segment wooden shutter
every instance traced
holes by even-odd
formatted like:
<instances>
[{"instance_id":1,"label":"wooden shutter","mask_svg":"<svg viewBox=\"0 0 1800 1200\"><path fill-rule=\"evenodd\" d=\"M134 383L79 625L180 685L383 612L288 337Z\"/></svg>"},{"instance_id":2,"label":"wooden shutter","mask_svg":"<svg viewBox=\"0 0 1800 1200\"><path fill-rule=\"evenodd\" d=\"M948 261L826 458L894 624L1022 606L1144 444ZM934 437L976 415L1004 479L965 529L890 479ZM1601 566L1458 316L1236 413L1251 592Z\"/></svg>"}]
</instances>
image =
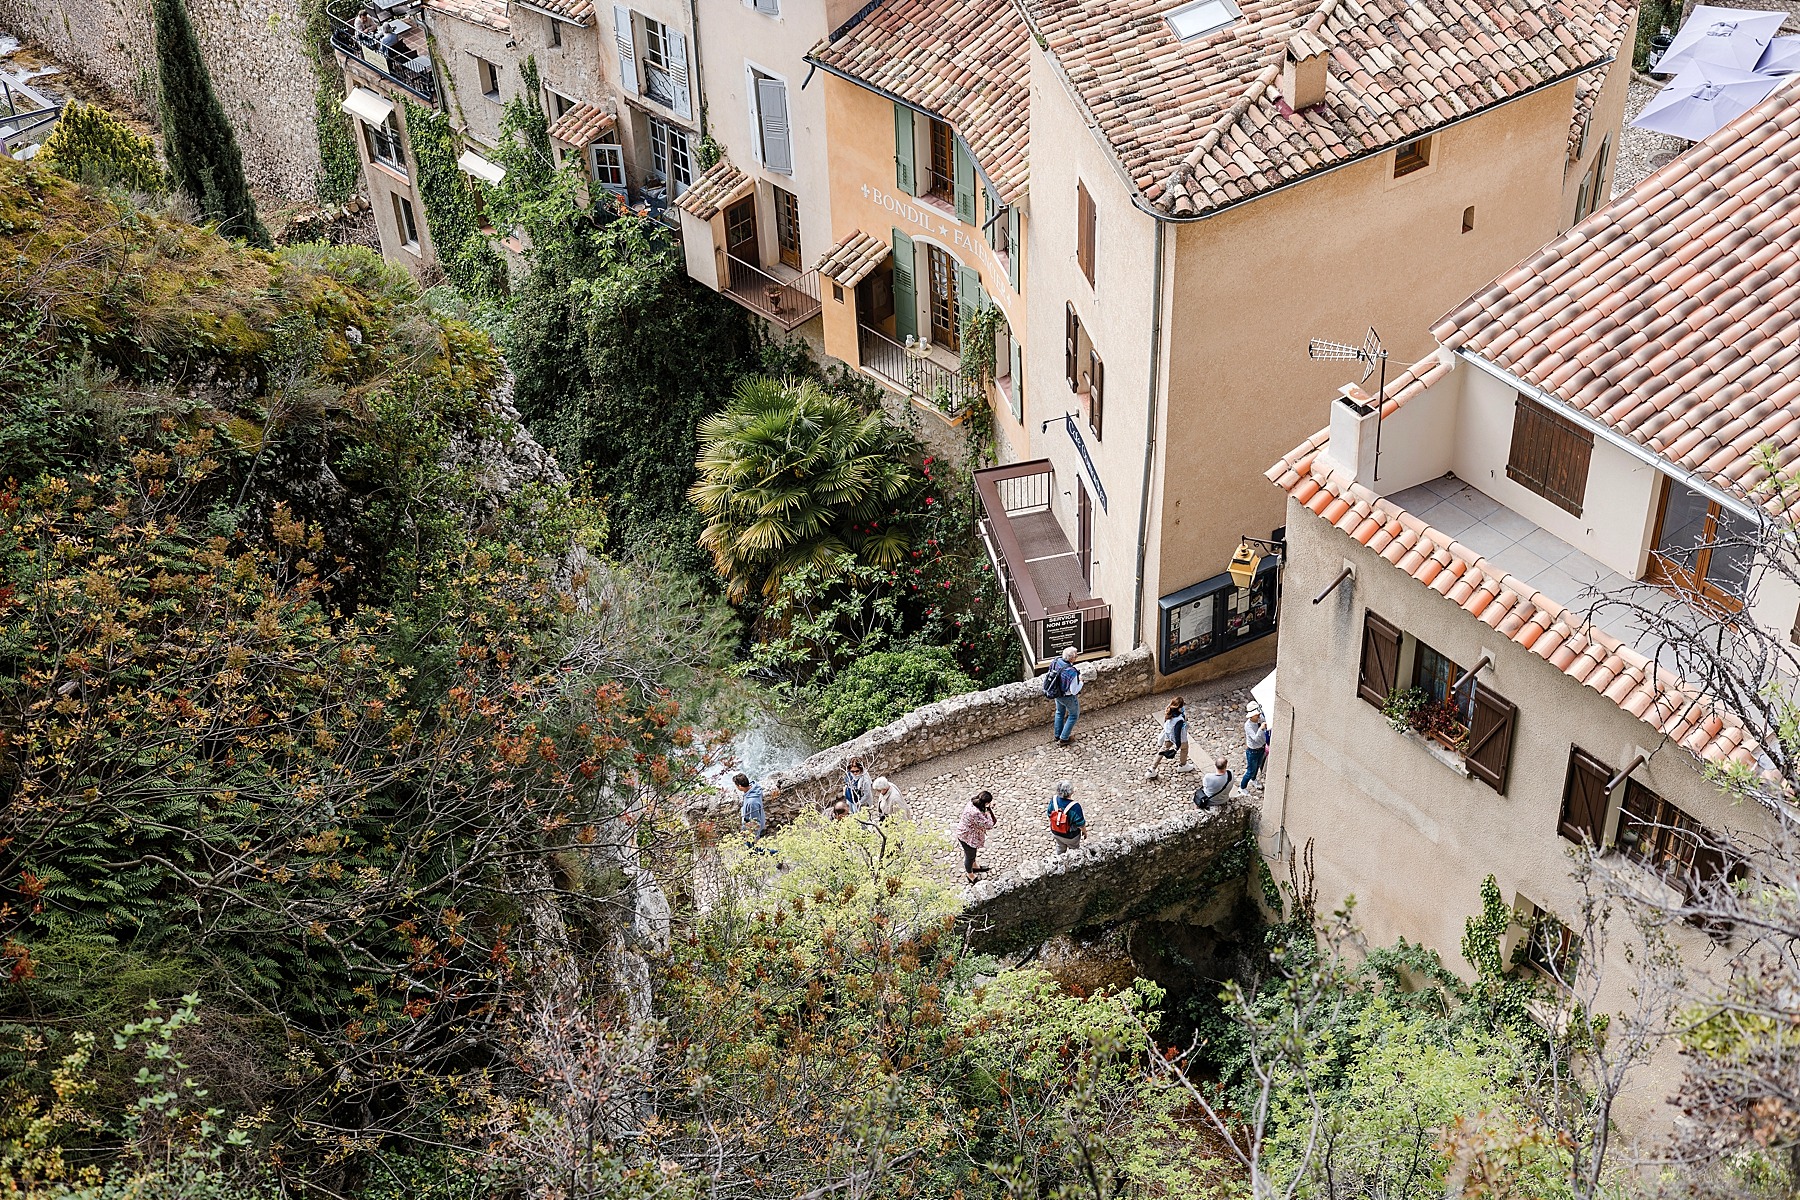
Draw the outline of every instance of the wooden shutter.
<instances>
[{"instance_id":1,"label":"wooden shutter","mask_svg":"<svg viewBox=\"0 0 1800 1200\"><path fill-rule=\"evenodd\" d=\"M1090 350L1090 387L1088 424L1096 439L1103 437L1103 412L1104 370L1103 363L1097 353Z\"/></svg>"},{"instance_id":2,"label":"wooden shutter","mask_svg":"<svg viewBox=\"0 0 1800 1200\"><path fill-rule=\"evenodd\" d=\"M893 246L893 289L895 328L895 337L903 343L908 336L917 337L917 307L914 276L915 264L913 243L908 236L896 228L892 230Z\"/></svg>"},{"instance_id":3,"label":"wooden shutter","mask_svg":"<svg viewBox=\"0 0 1800 1200\"><path fill-rule=\"evenodd\" d=\"M1094 204L1084 184L1078 180L1078 206L1077 211L1078 229L1077 257L1080 268L1091 287L1095 280L1096 213Z\"/></svg>"},{"instance_id":4,"label":"wooden shutter","mask_svg":"<svg viewBox=\"0 0 1800 1200\"><path fill-rule=\"evenodd\" d=\"M895 150L896 186L902 192L910 195L917 194L917 181L915 157L916 152L913 109L895 103Z\"/></svg>"},{"instance_id":5,"label":"wooden shutter","mask_svg":"<svg viewBox=\"0 0 1800 1200\"><path fill-rule=\"evenodd\" d=\"M793 167L788 110L785 92L785 82L776 79L760 78L756 81L761 125L761 139L764 164L771 170L791 174Z\"/></svg>"},{"instance_id":6,"label":"wooden shutter","mask_svg":"<svg viewBox=\"0 0 1800 1200\"><path fill-rule=\"evenodd\" d=\"M1598 848L1604 845L1603 841L1609 798L1604 789L1610 775L1609 767L1577 747L1571 747L1558 832L1565 839L1578 844L1586 843Z\"/></svg>"},{"instance_id":7,"label":"wooden shutter","mask_svg":"<svg viewBox=\"0 0 1800 1200\"><path fill-rule=\"evenodd\" d=\"M1516 394L1512 439L1506 471L1508 477L1576 516L1582 513L1591 457L1593 434L1524 394Z\"/></svg>"},{"instance_id":8,"label":"wooden shutter","mask_svg":"<svg viewBox=\"0 0 1800 1200\"><path fill-rule=\"evenodd\" d=\"M960 337L968 323L985 303L979 273L958 261L955 265L958 332Z\"/></svg>"},{"instance_id":9,"label":"wooden shutter","mask_svg":"<svg viewBox=\"0 0 1800 1200\"><path fill-rule=\"evenodd\" d=\"M1071 302L1065 302L1065 375L1070 392L1079 391L1077 352L1080 325Z\"/></svg>"},{"instance_id":10,"label":"wooden shutter","mask_svg":"<svg viewBox=\"0 0 1800 1200\"><path fill-rule=\"evenodd\" d=\"M1471 774L1489 784L1497 792L1504 794L1508 777L1510 757L1516 719L1516 707L1499 695L1476 682L1475 686L1473 716L1470 723L1469 742L1465 755L1465 765Z\"/></svg>"},{"instance_id":11,"label":"wooden shutter","mask_svg":"<svg viewBox=\"0 0 1800 1200\"><path fill-rule=\"evenodd\" d=\"M639 91L639 86L633 36L631 10L623 6L614 5L615 40L620 67L621 85L628 94L636 95Z\"/></svg>"},{"instance_id":12,"label":"wooden shutter","mask_svg":"<svg viewBox=\"0 0 1800 1200\"><path fill-rule=\"evenodd\" d=\"M1015 420L1023 420L1023 400L1024 368L1022 348L1017 339L1010 339L1010 370L1011 384L1010 407Z\"/></svg>"},{"instance_id":13,"label":"wooden shutter","mask_svg":"<svg viewBox=\"0 0 1800 1200\"><path fill-rule=\"evenodd\" d=\"M1400 631L1372 611L1366 609L1357 691L1361 698L1378 707L1383 706L1397 685L1400 639Z\"/></svg>"},{"instance_id":14,"label":"wooden shutter","mask_svg":"<svg viewBox=\"0 0 1800 1200\"><path fill-rule=\"evenodd\" d=\"M692 114L685 35L670 29L665 29L665 37L668 53L668 66L674 93L673 108L675 113L684 118L691 118Z\"/></svg>"},{"instance_id":15,"label":"wooden shutter","mask_svg":"<svg viewBox=\"0 0 1800 1200\"><path fill-rule=\"evenodd\" d=\"M1021 226L1019 208L1015 204L1007 206L1006 217L1008 224L1008 274L1010 287L1015 294L1020 289L1020 265L1024 250L1021 238ZM1799 616L1796 624L1800 624Z\"/></svg>"},{"instance_id":16,"label":"wooden shutter","mask_svg":"<svg viewBox=\"0 0 1800 1200\"><path fill-rule=\"evenodd\" d=\"M976 178L973 162L961 137L955 137L953 141L953 198L954 208L958 221L967 224L974 224L977 220L976 199L977 195Z\"/></svg>"}]
</instances>

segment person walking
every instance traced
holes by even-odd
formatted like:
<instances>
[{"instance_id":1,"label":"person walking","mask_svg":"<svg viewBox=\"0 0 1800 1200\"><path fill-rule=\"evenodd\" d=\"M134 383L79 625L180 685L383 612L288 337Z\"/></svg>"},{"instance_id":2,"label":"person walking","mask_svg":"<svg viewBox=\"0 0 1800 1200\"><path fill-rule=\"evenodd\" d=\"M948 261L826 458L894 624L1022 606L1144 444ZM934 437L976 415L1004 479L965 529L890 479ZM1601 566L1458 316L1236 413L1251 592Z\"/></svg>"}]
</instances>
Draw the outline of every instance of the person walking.
<instances>
[{"instance_id":1,"label":"person walking","mask_svg":"<svg viewBox=\"0 0 1800 1200\"><path fill-rule=\"evenodd\" d=\"M842 797L852 813L857 812L872 803L872 776L860 758L851 758L847 764L844 779Z\"/></svg>"},{"instance_id":2,"label":"person walking","mask_svg":"<svg viewBox=\"0 0 1800 1200\"><path fill-rule=\"evenodd\" d=\"M878 777L873 782L871 789L872 804L876 818L881 821L894 816L911 816L910 811L897 785L885 777Z\"/></svg>"},{"instance_id":3,"label":"person walking","mask_svg":"<svg viewBox=\"0 0 1800 1200\"><path fill-rule=\"evenodd\" d=\"M1084 684L1078 668L1074 664L1076 649L1072 646L1063 650L1060 656L1053 661L1043 680L1044 695L1054 698L1053 740L1062 745L1069 745L1079 713L1078 695Z\"/></svg>"},{"instance_id":4,"label":"person walking","mask_svg":"<svg viewBox=\"0 0 1800 1200\"><path fill-rule=\"evenodd\" d=\"M1170 701L1165 711L1156 756L1144 778L1146 782L1158 780L1162 762L1171 759L1176 760L1175 773L1190 773L1198 768L1188 763L1189 745L1184 697L1177 697Z\"/></svg>"},{"instance_id":5,"label":"person walking","mask_svg":"<svg viewBox=\"0 0 1800 1200\"><path fill-rule=\"evenodd\" d=\"M1058 853L1080 850L1086 831L1085 815L1080 804L1073 799L1073 783L1065 778L1055 785L1055 794L1046 807L1049 825Z\"/></svg>"},{"instance_id":6,"label":"person walking","mask_svg":"<svg viewBox=\"0 0 1800 1200\"><path fill-rule=\"evenodd\" d=\"M1262 784L1258 777L1265 763L1270 742L1270 730L1265 722L1263 712L1257 703L1252 702L1248 707L1245 725L1245 770L1240 787L1247 792L1253 785L1260 789Z\"/></svg>"},{"instance_id":7,"label":"person walking","mask_svg":"<svg viewBox=\"0 0 1800 1200\"><path fill-rule=\"evenodd\" d=\"M1215 800L1230 788L1232 780L1227 759L1221 756L1214 759L1212 771L1204 775L1193 796L1193 802L1196 808L1204 810L1212 807Z\"/></svg>"},{"instance_id":8,"label":"person walking","mask_svg":"<svg viewBox=\"0 0 1800 1200\"><path fill-rule=\"evenodd\" d=\"M739 772L732 777L740 798L740 825L754 852L773 854L773 850L760 847L759 843L766 830L767 822L764 791L760 784L753 783L745 773Z\"/></svg>"},{"instance_id":9,"label":"person walking","mask_svg":"<svg viewBox=\"0 0 1800 1200\"><path fill-rule=\"evenodd\" d=\"M982 790L971 797L961 815L955 836L963 851L965 873L969 884L977 883L979 875L987 872L991 868L977 865L977 854L985 845L986 833L997 825L997 816L992 812L993 797L990 791Z\"/></svg>"}]
</instances>

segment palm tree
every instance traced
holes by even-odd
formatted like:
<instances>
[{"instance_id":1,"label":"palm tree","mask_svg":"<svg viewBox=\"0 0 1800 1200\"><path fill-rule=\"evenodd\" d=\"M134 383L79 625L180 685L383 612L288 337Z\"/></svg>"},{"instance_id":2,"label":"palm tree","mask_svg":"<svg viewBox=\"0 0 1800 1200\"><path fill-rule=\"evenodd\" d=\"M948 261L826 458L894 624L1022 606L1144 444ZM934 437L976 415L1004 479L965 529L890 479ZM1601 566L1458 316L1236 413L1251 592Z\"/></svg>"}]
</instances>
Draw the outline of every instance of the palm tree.
<instances>
[{"instance_id":1,"label":"palm tree","mask_svg":"<svg viewBox=\"0 0 1800 1200\"><path fill-rule=\"evenodd\" d=\"M760 376L742 380L727 407L699 425L698 479L688 494L709 521L700 538L738 601L759 578L765 595L773 590L783 573L849 552L880 566L899 561L908 544L891 519L895 505L917 481L909 463L895 455L879 413L871 414L809 380L781 380Z\"/></svg>"}]
</instances>

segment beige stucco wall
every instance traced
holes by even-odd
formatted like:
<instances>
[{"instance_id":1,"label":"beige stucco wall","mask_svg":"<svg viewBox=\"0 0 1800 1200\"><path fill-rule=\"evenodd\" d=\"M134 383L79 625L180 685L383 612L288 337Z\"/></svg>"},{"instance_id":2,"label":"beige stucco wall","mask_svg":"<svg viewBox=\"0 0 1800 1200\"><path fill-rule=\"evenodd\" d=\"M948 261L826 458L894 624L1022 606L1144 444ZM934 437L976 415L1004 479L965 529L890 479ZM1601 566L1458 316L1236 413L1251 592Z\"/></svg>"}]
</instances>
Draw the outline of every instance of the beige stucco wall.
<instances>
[{"instance_id":1,"label":"beige stucco wall","mask_svg":"<svg viewBox=\"0 0 1800 1200\"><path fill-rule=\"evenodd\" d=\"M346 87L361 87L378 93L395 104L406 168L403 172L372 161L362 123L354 117L348 118L363 170L363 179L384 257L418 276L437 266L426 214L413 182L418 174L406 125L406 103L418 103L415 97L370 71L353 64L346 66ZM396 195L411 201L418 238L416 249L404 246L392 199Z\"/></svg>"},{"instance_id":2,"label":"beige stucco wall","mask_svg":"<svg viewBox=\"0 0 1800 1200\"><path fill-rule=\"evenodd\" d=\"M1608 69L1602 91L1593 108L1588 139L1579 158L1568 162L1565 172L1561 226L1566 229L1574 224L1581 182L1591 171L1604 143L1608 158L1598 200L1590 205L1592 209L1604 206L1610 199L1611 183L1615 175L1630 77L1630 62L1632 51L1631 31L1637 26L1635 10L1625 21L1624 28L1629 32L1620 49L1620 56Z\"/></svg>"},{"instance_id":3,"label":"beige stucco wall","mask_svg":"<svg viewBox=\"0 0 1800 1200\"><path fill-rule=\"evenodd\" d=\"M1284 600L1273 748L1261 828L1271 851L1281 829L1290 847L1312 842L1322 912L1355 895L1359 920L1374 945L1404 936L1437 950L1452 968L1468 974L1459 952L1464 920L1477 909L1480 881L1492 873L1508 903L1521 895L1572 924L1580 918L1580 892L1571 875L1570 848L1556 830L1571 743L1617 767L1641 750L1651 755L1635 777L1715 831L1741 830L1756 818L1705 782L1688 752L1662 742L1650 727L1491 629L1291 501L1287 521L1292 554ZM1480 680L1519 707L1506 795L1457 773L1414 741L1390 728L1379 711L1355 694L1364 614L1369 609L1463 665L1492 654L1495 663ZM1667 1053L1634 1081L1619 1119L1629 1128L1639 1126L1674 1083L1676 1063ZM1610 960L1605 1004L1622 1007L1630 978L1622 963ZM1317 607L1309 602L1348 562L1357 575ZM1683 949L1700 957L1711 943L1683 929Z\"/></svg>"},{"instance_id":4,"label":"beige stucco wall","mask_svg":"<svg viewBox=\"0 0 1800 1200\"><path fill-rule=\"evenodd\" d=\"M520 65L525 57L507 43L513 38L506 32L459 19L439 10L429 10L445 106L456 129L488 149L498 145L503 104L519 95L522 88ZM500 71L498 99L490 98L482 92L477 58L496 64ZM518 18L528 19L536 15L520 8Z\"/></svg>"},{"instance_id":5,"label":"beige stucco wall","mask_svg":"<svg viewBox=\"0 0 1800 1200\"><path fill-rule=\"evenodd\" d=\"M1263 536L1285 520L1280 496L1261 476L1270 463L1326 424L1328 401L1340 384L1356 378L1343 364L1309 362L1307 341L1315 336L1359 343L1366 328L1376 326L1390 352L1390 374L1434 349L1429 327L1446 311L1554 236L1559 229L1567 130L1573 103L1573 81L1530 95L1436 134L1430 167L1395 181L1390 152L1178 229L1172 303L1167 315L1166 436L1157 458L1162 481L1159 546L1152 560L1146 603L1221 571L1241 533ZM1129 392L1114 386L1113 409L1132 402ZM1474 231L1462 232L1464 209L1476 207Z\"/></svg>"},{"instance_id":6,"label":"beige stucco wall","mask_svg":"<svg viewBox=\"0 0 1800 1200\"><path fill-rule=\"evenodd\" d=\"M634 30L633 43L638 62L637 73L640 94L630 95L622 89L617 55L613 4L602 1L595 4L596 26L591 40L581 39L580 54L592 54L592 61L579 66L572 59L568 64L571 74L566 77L571 86L585 77L574 72L586 70L595 80L595 91L601 91L600 77L604 77L606 94L615 96L621 141L626 158L628 174L634 187L646 180L652 165L647 119L652 116L689 131L691 152L696 153L701 131L701 77L704 70L692 24L692 14L688 0L632 0L625 6L635 13L652 18L683 34L687 42L690 116L684 117L644 96L643 39L640 21ZM565 27L565 48L572 42Z\"/></svg>"}]
</instances>

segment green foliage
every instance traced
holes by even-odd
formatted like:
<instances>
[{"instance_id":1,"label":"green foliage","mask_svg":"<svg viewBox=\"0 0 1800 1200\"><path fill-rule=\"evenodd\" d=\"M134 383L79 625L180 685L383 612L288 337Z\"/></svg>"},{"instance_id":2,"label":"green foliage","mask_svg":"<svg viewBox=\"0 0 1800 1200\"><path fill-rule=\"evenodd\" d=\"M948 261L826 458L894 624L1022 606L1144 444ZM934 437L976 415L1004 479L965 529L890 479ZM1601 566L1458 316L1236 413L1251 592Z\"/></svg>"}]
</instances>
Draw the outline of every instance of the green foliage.
<instances>
[{"instance_id":1,"label":"green foliage","mask_svg":"<svg viewBox=\"0 0 1800 1200\"><path fill-rule=\"evenodd\" d=\"M959 670L949 650L934 646L910 646L902 649L862 654L820 690L811 705L812 720L822 742L829 745L848 740L887 723L921 706L977 689L975 681Z\"/></svg>"},{"instance_id":2,"label":"green foliage","mask_svg":"<svg viewBox=\"0 0 1800 1200\"><path fill-rule=\"evenodd\" d=\"M207 219L216 223L221 233L266 249L271 245L268 234L257 216L233 130L215 93L184 0L155 0L152 10L160 83L160 97L165 149L174 185L193 199Z\"/></svg>"},{"instance_id":3,"label":"green foliage","mask_svg":"<svg viewBox=\"0 0 1800 1200\"><path fill-rule=\"evenodd\" d=\"M329 42L330 24L325 0L306 0L302 7L304 26L302 39L315 70L315 125L320 147L321 167L317 185L317 200L327 208L341 207L362 189L362 165L353 128L342 107L344 81Z\"/></svg>"},{"instance_id":4,"label":"green foliage","mask_svg":"<svg viewBox=\"0 0 1800 1200\"><path fill-rule=\"evenodd\" d=\"M893 565L906 554L907 531L891 519L895 502L908 492L916 479L908 464L895 458L893 441L879 412L871 413L809 381L752 377L741 381L728 407L700 425L699 477L689 493L708 522L700 537L736 599L756 588L769 595L778 585L781 576L807 562L822 563L851 552L876 565Z\"/></svg>"},{"instance_id":5,"label":"green foliage","mask_svg":"<svg viewBox=\"0 0 1800 1200\"><path fill-rule=\"evenodd\" d=\"M1679 0L1646 0L1639 7L1634 41L1633 66L1639 70L1647 69L1650 50L1650 41L1662 28L1667 27L1673 32L1679 25L1683 7Z\"/></svg>"},{"instance_id":6,"label":"green foliage","mask_svg":"<svg viewBox=\"0 0 1800 1200\"><path fill-rule=\"evenodd\" d=\"M483 231L482 195L492 190L488 185L465 174L457 165L460 146L447 114L408 101L405 106L407 131L417 172L417 184L438 258L453 285L471 302L497 304L507 293L507 277L504 262Z\"/></svg>"},{"instance_id":7,"label":"green foliage","mask_svg":"<svg viewBox=\"0 0 1800 1200\"><path fill-rule=\"evenodd\" d=\"M65 105L50 136L43 142L38 160L70 180L101 186L114 186L151 193L159 191L165 182L162 167L153 139L141 134L102 107L75 100Z\"/></svg>"}]
</instances>

